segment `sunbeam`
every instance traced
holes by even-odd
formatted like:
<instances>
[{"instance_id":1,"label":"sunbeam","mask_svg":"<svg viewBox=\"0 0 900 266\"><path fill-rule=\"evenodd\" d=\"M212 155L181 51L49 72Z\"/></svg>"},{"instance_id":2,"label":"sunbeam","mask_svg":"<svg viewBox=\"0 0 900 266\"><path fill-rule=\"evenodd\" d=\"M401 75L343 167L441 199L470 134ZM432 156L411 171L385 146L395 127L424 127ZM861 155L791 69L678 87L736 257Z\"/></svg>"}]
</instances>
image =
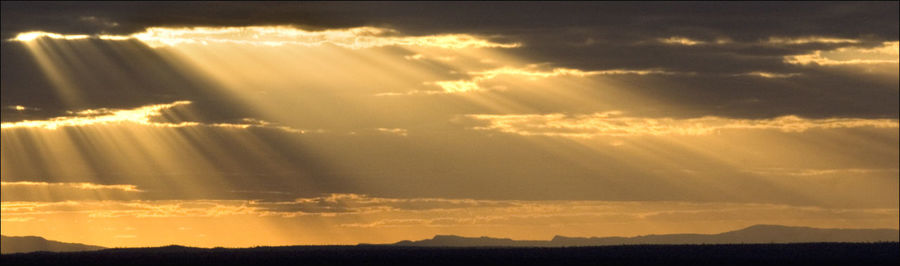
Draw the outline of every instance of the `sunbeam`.
<instances>
[{"instance_id":1,"label":"sunbeam","mask_svg":"<svg viewBox=\"0 0 900 266\"><path fill-rule=\"evenodd\" d=\"M204 247L242 247L266 245L386 243L448 234L546 240L558 235L599 236L721 232L757 224L896 229L900 216L898 89L898 42L895 35L842 24L832 32L811 12L797 18L817 27L782 29L773 24L749 25L742 31L672 13L620 16L614 12L591 9L616 19L576 12L580 20L568 20L560 12L545 25L511 15L508 20L482 16L483 24L413 15L379 18L362 11L358 22L294 21L279 17L214 21L215 11L187 21L161 14L159 19L90 16L77 27L58 23L8 24L4 17L2 140L0 159L3 235L39 235L58 240L117 247L179 244ZM716 16L711 19L734 27L734 21ZM10 21L32 21L16 15Z\"/></svg>"}]
</instances>

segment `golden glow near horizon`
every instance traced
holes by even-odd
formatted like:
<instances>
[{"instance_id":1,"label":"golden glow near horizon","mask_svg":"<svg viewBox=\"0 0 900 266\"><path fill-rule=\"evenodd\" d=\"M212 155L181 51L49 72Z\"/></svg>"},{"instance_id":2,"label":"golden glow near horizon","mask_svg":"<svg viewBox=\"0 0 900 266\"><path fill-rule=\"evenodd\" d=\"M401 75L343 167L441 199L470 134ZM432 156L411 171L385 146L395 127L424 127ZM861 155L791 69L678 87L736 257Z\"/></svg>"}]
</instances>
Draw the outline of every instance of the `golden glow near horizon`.
<instances>
[{"instance_id":1,"label":"golden glow near horizon","mask_svg":"<svg viewBox=\"0 0 900 266\"><path fill-rule=\"evenodd\" d=\"M487 235L517 239L550 240L554 235L573 236L629 236L677 232L704 233L718 233L760 223L826 227L878 227L893 221L898 211L890 208L845 209L751 203L699 203L662 201L652 202L479 200L469 199L419 198L384 198L353 194L333 194L278 202L236 200L146 201L118 201L2 202L5 235L39 234L55 240L101 244L112 247L178 244L205 247L243 247L255 245L334 244L377 243L424 239L440 234L452 234L475 237ZM810 217L840 217L840 220L810 221ZM101 226L85 228L77 225L88 221ZM690 223L702 223L704 228L692 227Z\"/></svg>"},{"instance_id":2,"label":"golden glow near horizon","mask_svg":"<svg viewBox=\"0 0 900 266\"><path fill-rule=\"evenodd\" d=\"M41 112L51 107L11 101L4 111L16 115L2 125L2 234L7 235L39 235L49 239L116 247L178 244L208 247L223 246L383 243L448 234L549 240L553 235L584 236L625 236L668 233L718 233L759 223L827 227L898 228L898 166L888 161L897 157L898 119L884 116L809 117L793 114L746 116L694 112L690 100L676 102L677 95L652 95L672 80L713 78L803 86L802 80L815 75L795 69L828 70L832 66L897 64L897 41L870 48L863 40L816 36L763 38L743 43L723 36L714 40L668 35L646 37L637 44L690 50L727 46L795 47L812 44L843 47L783 57L791 72L762 68L709 74L661 67L581 69L556 62L533 62L512 52L529 44L494 36L457 33L412 36L389 28L369 27L311 30L290 26L251 26L243 27L151 27L130 35L94 35L27 32L10 39L29 50L65 106L53 110L72 110L58 117ZM85 71L129 74L117 62L139 54L151 54L155 64L127 66L154 79L162 67L169 67L200 87L193 98L153 91L152 98L126 107L82 109L103 102L86 96L91 84L104 85L104 76L79 85ZM724 102L715 110L729 110L760 101L749 97L738 103ZM224 96L236 103L202 105L206 95ZM143 89L136 81L122 77L112 88ZM232 110L252 112L221 119L203 116ZM104 68L85 69L79 60L105 60ZM882 71L873 76L892 81L897 74ZM111 53L101 53L98 43L113 44ZM172 81L173 91L192 89Z\"/></svg>"}]
</instances>

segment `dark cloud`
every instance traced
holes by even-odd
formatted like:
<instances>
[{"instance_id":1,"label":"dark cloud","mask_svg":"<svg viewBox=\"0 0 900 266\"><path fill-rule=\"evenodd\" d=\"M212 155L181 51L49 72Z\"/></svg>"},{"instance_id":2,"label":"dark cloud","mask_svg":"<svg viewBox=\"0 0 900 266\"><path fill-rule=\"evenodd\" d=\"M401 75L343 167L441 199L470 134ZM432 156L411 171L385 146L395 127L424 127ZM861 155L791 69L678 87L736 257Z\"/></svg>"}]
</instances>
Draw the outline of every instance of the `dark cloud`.
<instances>
[{"instance_id":1,"label":"dark cloud","mask_svg":"<svg viewBox=\"0 0 900 266\"><path fill-rule=\"evenodd\" d=\"M337 3L293 2L201 2L179 3L148 2L108 3L86 2L51 2L31 3L9 2L3 4L3 28L55 30L61 32L94 32L127 33L139 31L148 26L252 25L290 24L332 28L369 25L390 26L414 33L472 31L501 33L552 30L559 32L602 30L620 36L647 34L655 36L664 35L683 35L700 38L714 38L724 33L738 40L752 40L777 35L783 36L824 35L854 38L864 36L885 39L895 39L898 33L896 21L897 3L884 2L842 3L714 3L703 2L683 3L489 3L384 3L351 2Z\"/></svg>"},{"instance_id":2,"label":"dark cloud","mask_svg":"<svg viewBox=\"0 0 900 266\"><path fill-rule=\"evenodd\" d=\"M883 100L897 98L896 82L877 82L784 63L783 57L850 46L873 47L884 41L898 41L897 3L715 3L699 2L677 3L351 3L243 2L214 3L206 2L174 3L148 2L108 3L41 2L37 3L4 2L2 32L4 40L24 31L37 30L65 33L100 33L123 34L138 32L149 26L224 26L290 24L313 28L376 26L395 28L406 34L418 35L451 32L475 33L502 40L514 40L525 45L507 52L534 62L587 70L657 68L680 72L695 72L702 75L694 78L666 77L658 79L659 84L641 85L646 94L677 105L692 105L698 113L742 117L760 117L793 114L809 116L897 117L898 102ZM232 108L222 109L214 106L229 105L228 99L202 92L205 85L183 69L169 65L143 45L130 45L129 59L109 52L119 44L85 40L94 43L105 60L84 60L86 69L101 69L105 71L84 71L79 85L90 102L85 106L65 106L70 109L104 106L132 106L176 100L194 100L199 105L208 105L221 120L252 116ZM3 121L55 116L63 112L60 100L21 44L3 42L3 105L43 105L43 112L3 112ZM761 42L773 37L798 38L813 36L856 39L861 43L816 43L785 45L768 45ZM777 82L732 76L755 71L805 74L796 82ZM674 35L709 43L695 46L665 45L654 41ZM140 88L118 86L112 78L129 79ZM753 102L752 110L746 110L738 105L748 101ZM714 41L727 38L731 43L715 46ZM89 65L98 61L106 66Z\"/></svg>"}]
</instances>

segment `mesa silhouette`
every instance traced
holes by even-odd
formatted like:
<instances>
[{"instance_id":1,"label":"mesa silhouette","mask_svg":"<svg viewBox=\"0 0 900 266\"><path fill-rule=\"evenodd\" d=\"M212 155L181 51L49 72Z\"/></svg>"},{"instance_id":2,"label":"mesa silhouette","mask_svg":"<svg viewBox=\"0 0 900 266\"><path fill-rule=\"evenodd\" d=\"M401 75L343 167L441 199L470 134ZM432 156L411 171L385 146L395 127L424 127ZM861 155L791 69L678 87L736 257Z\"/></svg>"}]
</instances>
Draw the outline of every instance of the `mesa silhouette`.
<instances>
[{"instance_id":1,"label":"mesa silhouette","mask_svg":"<svg viewBox=\"0 0 900 266\"><path fill-rule=\"evenodd\" d=\"M516 240L505 238L479 237L466 237L451 235L437 235L430 239L415 241L406 240L390 244L358 244L362 246L398 246L421 247L564 247L663 244L725 244L756 243L815 243L836 242L853 243L896 242L900 241L900 231L893 229L830 229L773 225L755 225L743 229L716 234L676 234L648 235L632 237L574 237L556 236L549 241L539 240ZM2 236L2 254L34 252L38 251L61 252L88 251L105 249L100 246L54 241L35 236L16 237Z\"/></svg>"},{"instance_id":2,"label":"mesa silhouette","mask_svg":"<svg viewBox=\"0 0 900 266\"><path fill-rule=\"evenodd\" d=\"M415 241L406 240L392 244L402 246L462 247L561 247L584 246L632 245L641 244L728 244L751 243L809 243L832 242L859 242L863 243L876 242L895 242L900 241L900 231L893 229L830 229L773 225L755 225L743 229L716 234L676 234L648 235L632 237L574 237L556 236L549 241L533 240L515 240L504 238L481 237L477 238L448 235L438 235L431 239Z\"/></svg>"},{"instance_id":3,"label":"mesa silhouette","mask_svg":"<svg viewBox=\"0 0 900 266\"><path fill-rule=\"evenodd\" d=\"M827 229L770 225L756 225L744 229L716 234L678 234L629 237L603 237L581 238L557 236L548 241L532 241L485 237L473 238L440 235L430 239L418 241L403 241L392 244L361 244L354 246L297 246L234 248L195 248L175 245L151 248L116 248L76 252L40 252L5 254L1 257L4 265L252 265L818 265L895 265L900 262L900 231L892 229ZM15 242L9 241L26 239L60 243L39 238L22 238L4 237L3 250L13 249ZM100 247L80 245L92 249Z\"/></svg>"},{"instance_id":4,"label":"mesa silhouette","mask_svg":"<svg viewBox=\"0 0 900 266\"><path fill-rule=\"evenodd\" d=\"M36 236L0 236L0 254L19 253L39 251L65 252L84 251L88 251L105 249L105 247L75 243L68 243L49 240Z\"/></svg>"}]
</instances>

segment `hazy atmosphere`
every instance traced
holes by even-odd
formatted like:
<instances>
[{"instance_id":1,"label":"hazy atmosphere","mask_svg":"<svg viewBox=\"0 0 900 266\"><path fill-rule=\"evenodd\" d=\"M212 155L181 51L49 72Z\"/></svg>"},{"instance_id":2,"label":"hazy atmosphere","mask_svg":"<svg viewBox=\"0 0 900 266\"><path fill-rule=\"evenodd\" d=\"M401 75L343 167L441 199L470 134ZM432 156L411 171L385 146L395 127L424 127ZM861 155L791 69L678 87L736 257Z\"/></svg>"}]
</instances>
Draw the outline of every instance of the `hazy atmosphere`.
<instances>
[{"instance_id":1,"label":"hazy atmosphere","mask_svg":"<svg viewBox=\"0 0 900 266\"><path fill-rule=\"evenodd\" d=\"M758 224L836 228L897 228L900 221L900 50L898 2L734 3L565 3L438 3L342 2L108 3L2 2L1 52L2 165L2 235L29 236L108 247L176 245L237 247L279 245L382 243L431 238L435 235L483 236L546 241L557 235L579 237L687 233L718 233Z\"/></svg>"}]
</instances>

